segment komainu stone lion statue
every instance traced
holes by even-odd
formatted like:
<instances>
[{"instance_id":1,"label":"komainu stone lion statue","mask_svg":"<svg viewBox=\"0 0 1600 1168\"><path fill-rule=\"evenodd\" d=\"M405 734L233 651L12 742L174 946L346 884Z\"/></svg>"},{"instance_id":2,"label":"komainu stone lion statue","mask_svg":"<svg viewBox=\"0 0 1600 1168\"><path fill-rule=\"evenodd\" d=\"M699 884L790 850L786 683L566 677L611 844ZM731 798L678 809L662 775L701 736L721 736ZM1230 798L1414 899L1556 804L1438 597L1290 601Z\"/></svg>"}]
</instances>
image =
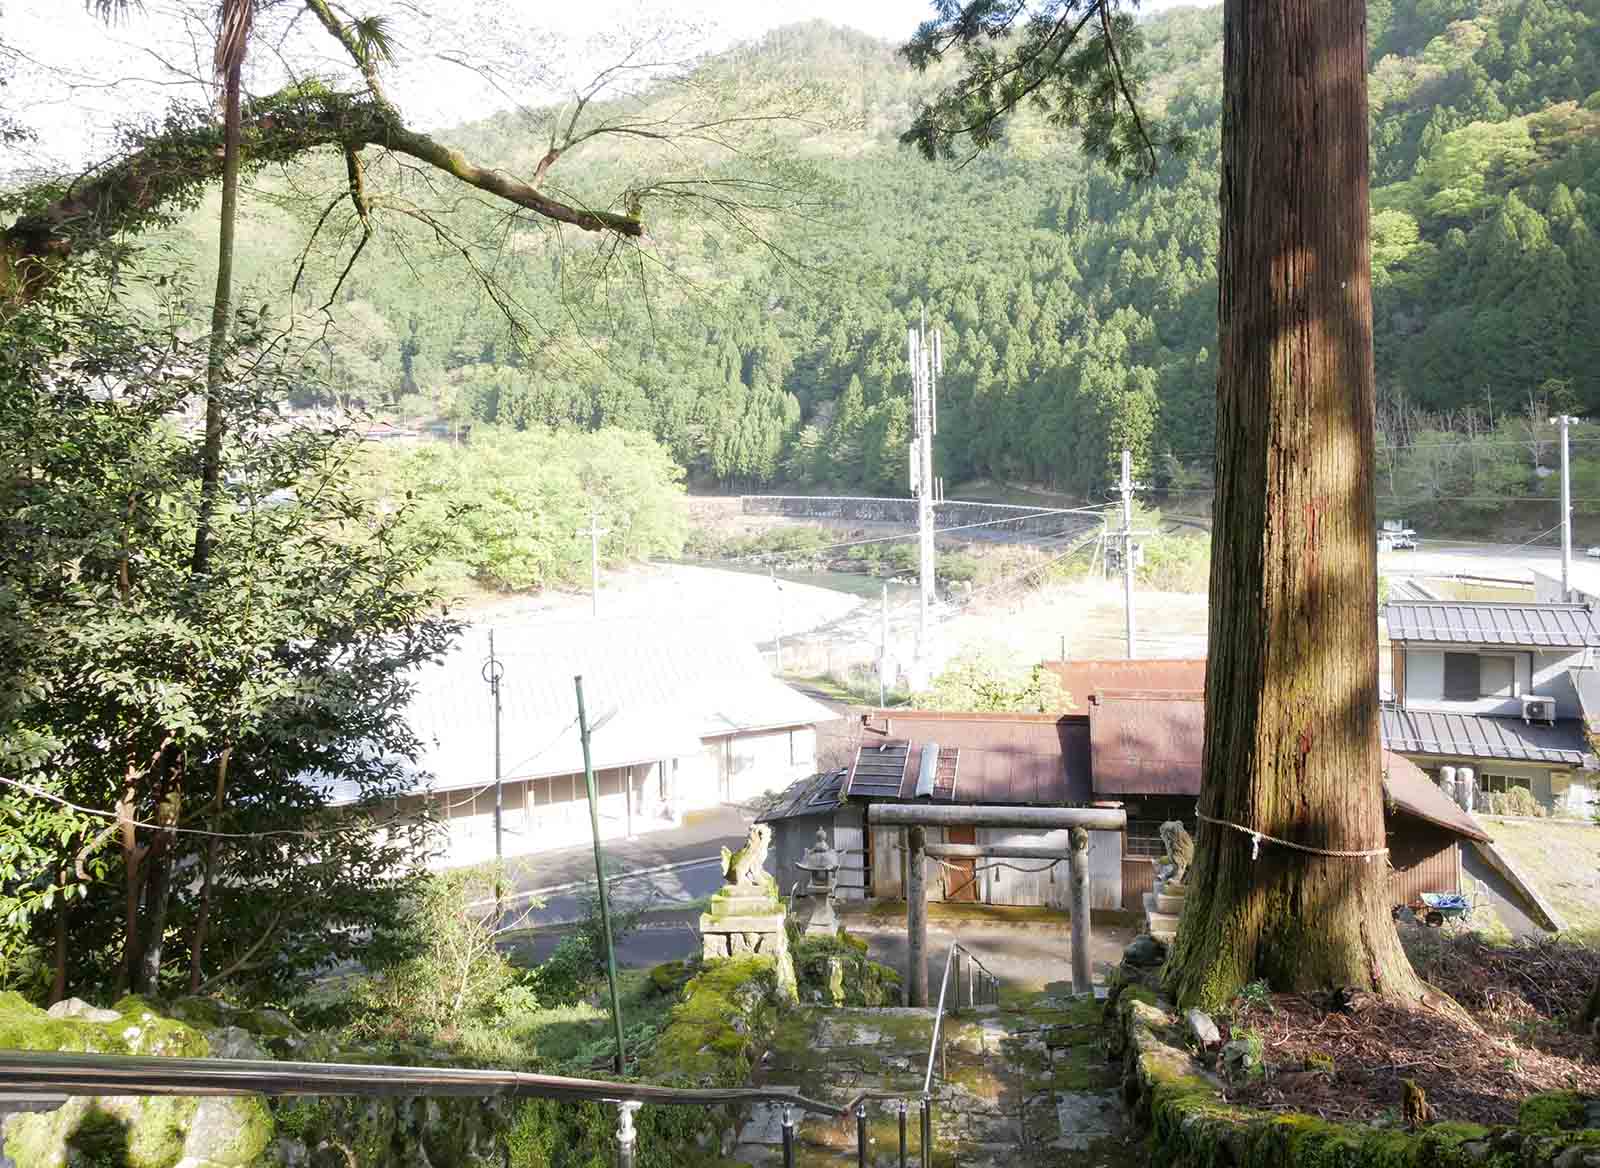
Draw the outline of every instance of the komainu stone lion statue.
<instances>
[{"instance_id":1,"label":"komainu stone lion statue","mask_svg":"<svg viewBox=\"0 0 1600 1168\"><path fill-rule=\"evenodd\" d=\"M1181 821L1166 821L1159 827L1159 833L1166 851L1165 860L1158 868L1158 874L1168 884L1183 885L1194 858L1194 842Z\"/></svg>"},{"instance_id":2,"label":"komainu stone lion statue","mask_svg":"<svg viewBox=\"0 0 1600 1168\"><path fill-rule=\"evenodd\" d=\"M765 824L754 824L751 829L745 845L737 851L722 850L722 871L727 885L739 887L763 887L764 866L771 840L771 828Z\"/></svg>"}]
</instances>

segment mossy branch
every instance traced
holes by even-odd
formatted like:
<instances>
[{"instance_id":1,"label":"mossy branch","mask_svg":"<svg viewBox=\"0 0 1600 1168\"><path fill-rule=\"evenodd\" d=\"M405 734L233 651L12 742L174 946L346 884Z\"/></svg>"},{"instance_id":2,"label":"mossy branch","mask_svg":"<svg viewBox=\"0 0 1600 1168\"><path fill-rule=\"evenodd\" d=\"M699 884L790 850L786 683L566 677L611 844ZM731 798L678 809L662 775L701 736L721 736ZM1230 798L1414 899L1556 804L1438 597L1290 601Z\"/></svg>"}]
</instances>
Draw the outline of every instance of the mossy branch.
<instances>
[{"instance_id":1,"label":"mossy branch","mask_svg":"<svg viewBox=\"0 0 1600 1168\"><path fill-rule=\"evenodd\" d=\"M17 219L0 237L0 300L32 291L70 256L95 249L117 234L140 231L193 208L206 186L222 176L223 128L203 109L172 111L164 124L141 136L130 154L75 181ZM476 165L460 151L401 124L386 103L368 95L359 97L298 87L248 105L241 130L245 168L287 161L319 148L334 147L348 154L373 145L415 158L471 186L542 217L583 230L638 238L644 234L639 217L575 206L553 199L513 176Z\"/></svg>"}]
</instances>

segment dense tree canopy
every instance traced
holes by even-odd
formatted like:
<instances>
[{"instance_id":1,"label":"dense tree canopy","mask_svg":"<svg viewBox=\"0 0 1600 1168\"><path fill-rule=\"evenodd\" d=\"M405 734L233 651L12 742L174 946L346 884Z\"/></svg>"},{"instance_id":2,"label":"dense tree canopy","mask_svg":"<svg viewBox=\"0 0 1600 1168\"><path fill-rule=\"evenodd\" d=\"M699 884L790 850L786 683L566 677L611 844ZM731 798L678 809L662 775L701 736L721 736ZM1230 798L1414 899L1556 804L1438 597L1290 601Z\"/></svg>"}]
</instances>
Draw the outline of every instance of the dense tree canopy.
<instances>
[{"instance_id":1,"label":"dense tree canopy","mask_svg":"<svg viewBox=\"0 0 1600 1168\"><path fill-rule=\"evenodd\" d=\"M820 24L790 29L704 66L731 83L779 64L859 103L853 127L789 125L789 141L831 184L831 210L773 221L765 243L679 224L650 243L677 277L631 276L621 284L604 248L556 250L534 232L513 231L495 258L496 291L463 283L454 253L397 229L387 249L371 249L343 285L321 350L336 383L371 406L401 405L410 416L575 427L619 426L652 432L697 479L744 486L777 482L879 492L902 490L909 387L903 356L905 324L923 310L946 334L947 371L940 388L940 468L949 483L975 477L1031 480L1090 495L1107 485L1120 446L1131 446L1147 481L1205 482L1213 443L1220 47L1218 10L1178 10L1140 24L1137 66L1151 123L1188 136L1192 150L1166 160L1153 180L1133 183L1116 167L1087 162L1048 117L1028 108L1006 120L991 148L964 166L910 165L899 136L951 72L914 73L883 44ZM1471 406L1487 425L1521 413L1555 381L1580 412L1600 407L1599 321L1583 290L1600 274L1592 190L1600 190L1600 55L1593 32L1600 2L1384 0L1370 8L1375 330L1380 405L1443 415ZM258 203L241 277L256 288L276 288L298 256L312 212ZM473 156L517 170L537 164L510 113L453 132ZM630 164L625 146L588 161L594 181L614 185ZM334 282L346 256L313 254L304 284L321 292Z\"/></svg>"}]
</instances>

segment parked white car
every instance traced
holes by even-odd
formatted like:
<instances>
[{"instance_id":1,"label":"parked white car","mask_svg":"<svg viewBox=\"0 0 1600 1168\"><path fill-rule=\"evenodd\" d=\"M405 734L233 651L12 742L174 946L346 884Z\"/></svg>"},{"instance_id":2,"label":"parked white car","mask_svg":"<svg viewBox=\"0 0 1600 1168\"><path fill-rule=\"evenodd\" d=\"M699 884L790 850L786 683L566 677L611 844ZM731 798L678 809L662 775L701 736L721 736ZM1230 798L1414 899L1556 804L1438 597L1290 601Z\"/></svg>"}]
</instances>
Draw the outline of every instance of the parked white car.
<instances>
[{"instance_id":1,"label":"parked white car","mask_svg":"<svg viewBox=\"0 0 1600 1168\"><path fill-rule=\"evenodd\" d=\"M1590 558L1600 559L1600 546L1592 546L1587 549L1585 555Z\"/></svg>"}]
</instances>

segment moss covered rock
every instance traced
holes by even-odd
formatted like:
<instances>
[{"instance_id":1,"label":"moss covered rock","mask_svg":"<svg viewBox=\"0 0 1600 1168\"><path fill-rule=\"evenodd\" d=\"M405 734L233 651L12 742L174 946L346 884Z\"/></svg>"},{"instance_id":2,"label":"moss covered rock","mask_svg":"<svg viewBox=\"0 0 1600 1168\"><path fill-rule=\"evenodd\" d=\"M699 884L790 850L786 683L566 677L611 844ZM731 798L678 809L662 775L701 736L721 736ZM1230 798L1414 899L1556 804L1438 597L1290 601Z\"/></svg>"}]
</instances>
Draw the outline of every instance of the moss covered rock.
<instances>
[{"instance_id":1,"label":"moss covered rock","mask_svg":"<svg viewBox=\"0 0 1600 1168\"><path fill-rule=\"evenodd\" d=\"M67 1164L111 1168L240 1168L257 1163L271 1141L272 1119L264 1100L251 1097L200 1100L189 1098L117 1096L73 1098L55 1111L9 1116L2 1127L5 1153L21 1168L65 1168ZM208 1040L192 1026L163 1014L142 998L126 997L106 1011L86 1011L75 1017L53 1018L14 993L0 994L0 1045L11 1049L179 1057L205 1057L209 1052Z\"/></svg>"},{"instance_id":2,"label":"moss covered rock","mask_svg":"<svg viewBox=\"0 0 1600 1168\"><path fill-rule=\"evenodd\" d=\"M841 927L835 935L814 936L796 935L792 940L791 949L798 981L798 996L802 1003L836 1006L871 1007L899 1005L901 976L898 971L867 959L867 942L849 934Z\"/></svg>"},{"instance_id":3,"label":"moss covered rock","mask_svg":"<svg viewBox=\"0 0 1600 1168\"><path fill-rule=\"evenodd\" d=\"M776 973L774 959L756 956L710 962L684 986L683 1000L674 1008L643 1071L645 1079L710 1086L730 1086L745 1082L753 1053L769 1039L775 1018Z\"/></svg>"}]
</instances>

